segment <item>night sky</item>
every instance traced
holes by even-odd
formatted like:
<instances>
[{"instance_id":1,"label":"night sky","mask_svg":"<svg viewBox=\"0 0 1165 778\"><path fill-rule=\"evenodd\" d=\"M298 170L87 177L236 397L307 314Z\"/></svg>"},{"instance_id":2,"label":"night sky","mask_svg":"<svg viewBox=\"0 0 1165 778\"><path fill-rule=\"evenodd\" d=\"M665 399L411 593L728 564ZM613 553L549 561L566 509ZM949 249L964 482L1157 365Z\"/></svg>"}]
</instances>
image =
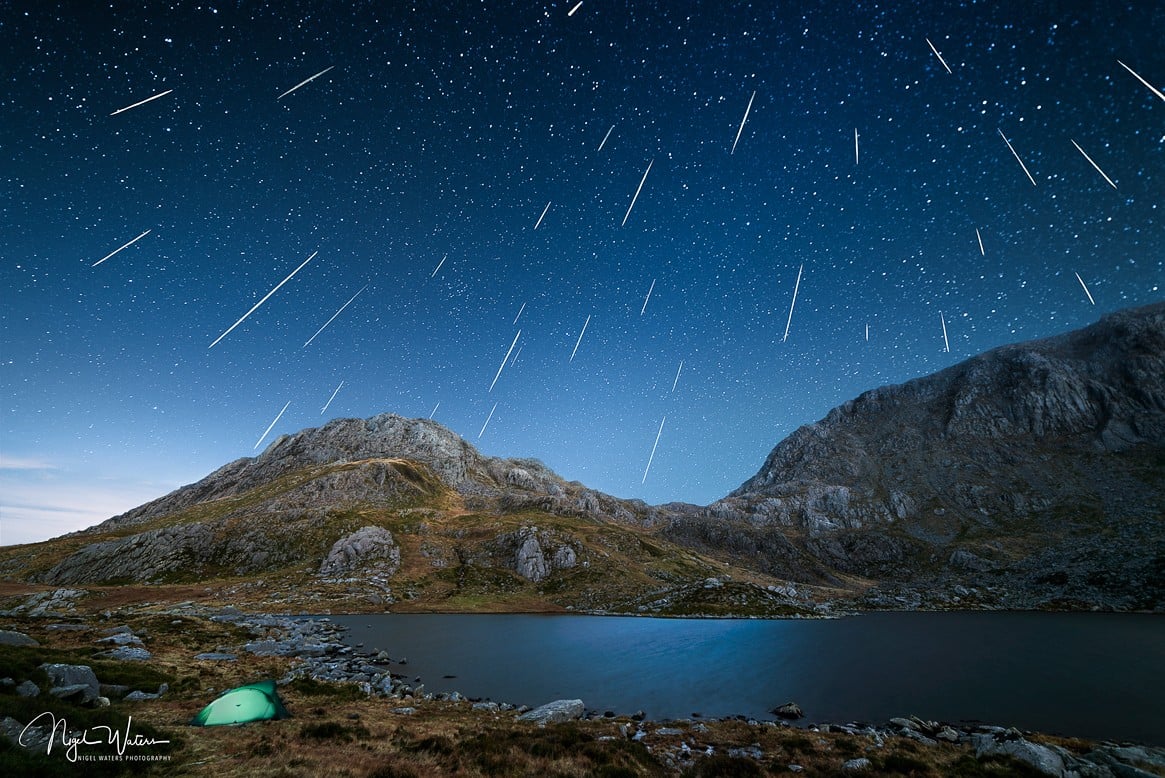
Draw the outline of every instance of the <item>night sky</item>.
<instances>
[{"instance_id":1,"label":"night sky","mask_svg":"<svg viewBox=\"0 0 1165 778\"><path fill-rule=\"evenodd\" d=\"M490 455L538 458L563 476L620 497L709 503L752 476L777 441L865 390L931 373L998 345L1075 330L1113 311L1165 297L1165 96L1165 3L1120 3L466 2L299 3L0 2L0 296L3 406L0 543L28 542L90 525L259 451L278 436L336 419L389 412L438 420ZM221 340L214 341L299 267L298 271Z\"/></svg>"}]
</instances>

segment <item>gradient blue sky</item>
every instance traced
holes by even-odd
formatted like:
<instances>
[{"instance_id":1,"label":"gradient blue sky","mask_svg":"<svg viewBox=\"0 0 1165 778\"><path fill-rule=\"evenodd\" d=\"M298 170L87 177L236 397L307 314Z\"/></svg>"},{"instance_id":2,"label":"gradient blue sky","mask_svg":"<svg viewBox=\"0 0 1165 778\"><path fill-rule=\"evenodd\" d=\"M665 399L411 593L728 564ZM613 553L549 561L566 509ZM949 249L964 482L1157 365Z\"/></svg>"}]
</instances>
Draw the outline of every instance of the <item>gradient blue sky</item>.
<instances>
[{"instance_id":1,"label":"gradient blue sky","mask_svg":"<svg viewBox=\"0 0 1165 778\"><path fill-rule=\"evenodd\" d=\"M0 444L0 543L39 540L101 521L246 455L282 408L288 408L263 442L335 418L390 413L435 418L491 455L539 458L562 475L618 496L710 503L752 475L778 440L864 390L930 373L994 346L1080 328L1109 311L1160 300L1165 279L1165 102L1117 61L1165 89L1165 6L1158 3L858 3L582 2L442 2L399 3L6 3L0 10L0 183L3 414ZM215 346L209 345L315 251L311 261ZM310 337L362 287L368 287L306 348ZM519 328L522 334L492 392L489 387ZM1117 185L1113 189L1072 143L1073 139ZM95 263L148 229L149 234L95 267Z\"/></svg>"}]
</instances>

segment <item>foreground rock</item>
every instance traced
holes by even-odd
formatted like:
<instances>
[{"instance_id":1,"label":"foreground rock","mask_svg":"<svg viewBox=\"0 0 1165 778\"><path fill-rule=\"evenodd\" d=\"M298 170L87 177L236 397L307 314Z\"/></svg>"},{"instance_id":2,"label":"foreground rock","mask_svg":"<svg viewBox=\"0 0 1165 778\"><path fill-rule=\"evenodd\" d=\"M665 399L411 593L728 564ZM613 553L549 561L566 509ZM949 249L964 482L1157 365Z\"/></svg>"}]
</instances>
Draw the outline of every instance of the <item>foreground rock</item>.
<instances>
[{"instance_id":1,"label":"foreground rock","mask_svg":"<svg viewBox=\"0 0 1165 778\"><path fill-rule=\"evenodd\" d=\"M29 636L19 632L7 630L0 630L0 645L35 647L40 645L39 642Z\"/></svg>"},{"instance_id":2,"label":"foreground rock","mask_svg":"<svg viewBox=\"0 0 1165 778\"><path fill-rule=\"evenodd\" d=\"M519 720L532 722L542 725L561 723L581 719L585 712L585 705L581 699L564 699L551 702L543 705L519 716Z\"/></svg>"}]
</instances>

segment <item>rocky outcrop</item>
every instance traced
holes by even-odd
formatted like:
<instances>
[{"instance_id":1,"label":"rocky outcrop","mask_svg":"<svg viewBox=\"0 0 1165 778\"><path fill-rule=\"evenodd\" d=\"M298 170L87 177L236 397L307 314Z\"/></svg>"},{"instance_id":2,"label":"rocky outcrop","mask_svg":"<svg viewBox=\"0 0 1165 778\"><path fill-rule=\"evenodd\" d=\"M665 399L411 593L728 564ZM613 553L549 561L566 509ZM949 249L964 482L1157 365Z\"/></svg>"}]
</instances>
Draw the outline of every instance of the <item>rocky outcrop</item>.
<instances>
[{"instance_id":1,"label":"rocky outcrop","mask_svg":"<svg viewBox=\"0 0 1165 778\"><path fill-rule=\"evenodd\" d=\"M325 577L337 577L350 574L358 570L368 572L370 568L386 576L392 576L400 567L400 550L389 531L376 526L366 526L347 536L337 540L321 565L318 574Z\"/></svg>"},{"instance_id":2,"label":"rocky outcrop","mask_svg":"<svg viewBox=\"0 0 1165 778\"><path fill-rule=\"evenodd\" d=\"M497 543L505 549L514 549L510 564L506 565L527 580L537 583L546 579L553 571L573 568L578 562L577 554L574 548L558 534L540 530L536 527L523 527L519 531L499 536Z\"/></svg>"},{"instance_id":3,"label":"rocky outcrop","mask_svg":"<svg viewBox=\"0 0 1165 778\"><path fill-rule=\"evenodd\" d=\"M585 712L585 705L581 699L563 699L548 703L520 715L517 720L530 722L542 725L562 723L582 718Z\"/></svg>"}]
</instances>

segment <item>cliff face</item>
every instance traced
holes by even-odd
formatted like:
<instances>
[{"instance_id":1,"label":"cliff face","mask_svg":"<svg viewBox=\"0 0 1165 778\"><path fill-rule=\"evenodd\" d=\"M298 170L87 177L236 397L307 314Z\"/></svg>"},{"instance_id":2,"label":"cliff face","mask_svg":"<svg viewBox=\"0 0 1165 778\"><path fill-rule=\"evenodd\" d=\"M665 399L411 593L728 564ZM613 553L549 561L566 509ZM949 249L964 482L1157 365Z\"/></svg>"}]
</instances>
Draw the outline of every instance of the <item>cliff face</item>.
<instances>
[{"instance_id":1,"label":"cliff face","mask_svg":"<svg viewBox=\"0 0 1165 778\"><path fill-rule=\"evenodd\" d=\"M972 579L1004 579L1045 575L1071 583L1091 579L1099 588L1160 588L1148 580L1165 559L1165 303L1109 315L1092 326L1065 335L996 349L930 376L870 391L830 412L823 420L801 428L773 449L758 473L708 510L709 515L755 535L775 526L828 568L877 580L915 581L943 575ZM690 519L671 528L674 538L692 535ZM1064 597L1091 597L1083 582Z\"/></svg>"}]
</instances>

